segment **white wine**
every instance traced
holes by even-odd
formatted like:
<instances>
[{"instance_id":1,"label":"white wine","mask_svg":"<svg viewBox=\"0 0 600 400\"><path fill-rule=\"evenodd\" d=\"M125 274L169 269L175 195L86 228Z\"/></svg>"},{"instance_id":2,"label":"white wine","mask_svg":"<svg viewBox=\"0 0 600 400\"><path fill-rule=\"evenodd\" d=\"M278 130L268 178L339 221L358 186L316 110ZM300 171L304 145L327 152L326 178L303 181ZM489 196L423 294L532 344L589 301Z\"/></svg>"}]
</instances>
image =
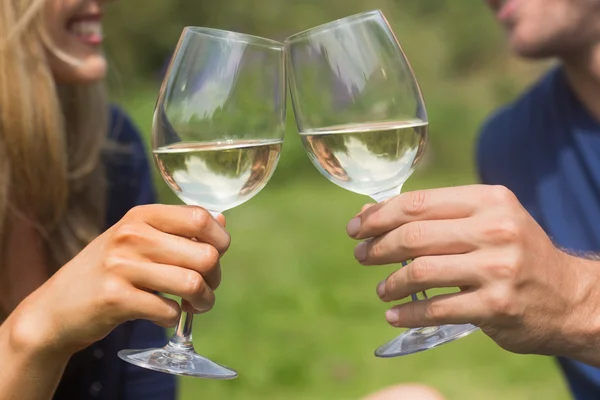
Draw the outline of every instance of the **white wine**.
<instances>
[{"instance_id":1,"label":"white wine","mask_svg":"<svg viewBox=\"0 0 600 400\"><path fill-rule=\"evenodd\" d=\"M323 175L336 184L352 192L370 196L378 201L395 194L399 194L402 186L411 174L423 153L427 134L427 122L419 120L388 122L337 126L301 132L302 141L311 160Z\"/></svg>"},{"instance_id":2,"label":"white wine","mask_svg":"<svg viewBox=\"0 0 600 400\"><path fill-rule=\"evenodd\" d=\"M241 140L211 143L193 142L183 142L156 149L153 153L159 169L165 181L181 200L187 204L198 205L214 212L222 212L244 203L258 193L267 183L274 171L278 161L282 145L282 140Z\"/></svg>"}]
</instances>

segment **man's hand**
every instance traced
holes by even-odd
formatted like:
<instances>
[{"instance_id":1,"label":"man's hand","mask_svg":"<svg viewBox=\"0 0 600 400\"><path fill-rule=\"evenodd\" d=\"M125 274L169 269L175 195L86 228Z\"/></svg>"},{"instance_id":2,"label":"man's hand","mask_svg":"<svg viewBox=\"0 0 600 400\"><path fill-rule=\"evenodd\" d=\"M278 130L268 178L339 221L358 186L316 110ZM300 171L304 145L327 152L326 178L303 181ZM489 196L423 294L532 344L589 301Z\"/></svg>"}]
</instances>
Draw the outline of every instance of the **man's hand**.
<instances>
[{"instance_id":1,"label":"man's hand","mask_svg":"<svg viewBox=\"0 0 600 400\"><path fill-rule=\"evenodd\" d=\"M600 273L596 262L581 259L560 251L509 190L501 186L476 185L410 192L365 209L347 225L347 232L354 239L367 239L356 247L355 256L363 265L381 265L413 260L408 266L393 273L377 287L378 297L387 302L398 300L427 289L458 287L461 291L392 307L386 314L387 322L398 327L421 327L438 325L471 323L479 327L503 348L513 352L569 356L590 361L589 346L596 346L600 338L600 311ZM594 355L594 363L600 363L600 356Z\"/></svg>"}]
</instances>

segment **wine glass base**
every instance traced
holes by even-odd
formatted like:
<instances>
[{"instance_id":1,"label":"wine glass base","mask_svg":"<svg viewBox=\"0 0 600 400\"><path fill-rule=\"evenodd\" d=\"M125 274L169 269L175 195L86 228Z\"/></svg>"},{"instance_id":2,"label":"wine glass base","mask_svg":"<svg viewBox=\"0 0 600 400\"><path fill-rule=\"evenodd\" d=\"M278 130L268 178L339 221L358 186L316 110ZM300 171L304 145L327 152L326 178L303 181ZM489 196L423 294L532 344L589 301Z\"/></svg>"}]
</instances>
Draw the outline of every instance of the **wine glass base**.
<instances>
[{"instance_id":1,"label":"wine glass base","mask_svg":"<svg viewBox=\"0 0 600 400\"><path fill-rule=\"evenodd\" d=\"M463 325L447 325L436 327L431 327L410 329L403 333L399 336L376 349L375 353L376 357L387 358L402 356L424 351L461 338L467 336L480 328L469 324Z\"/></svg>"},{"instance_id":2,"label":"wine glass base","mask_svg":"<svg viewBox=\"0 0 600 400\"><path fill-rule=\"evenodd\" d=\"M178 375L221 380L232 379L237 377L237 372L227 367L218 364L208 359L197 354L193 348L180 348L170 345L163 347L164 348L136 350L122 350L117 354L122 360L141 367L157 371Z\"/></svg>"}]
</instances>

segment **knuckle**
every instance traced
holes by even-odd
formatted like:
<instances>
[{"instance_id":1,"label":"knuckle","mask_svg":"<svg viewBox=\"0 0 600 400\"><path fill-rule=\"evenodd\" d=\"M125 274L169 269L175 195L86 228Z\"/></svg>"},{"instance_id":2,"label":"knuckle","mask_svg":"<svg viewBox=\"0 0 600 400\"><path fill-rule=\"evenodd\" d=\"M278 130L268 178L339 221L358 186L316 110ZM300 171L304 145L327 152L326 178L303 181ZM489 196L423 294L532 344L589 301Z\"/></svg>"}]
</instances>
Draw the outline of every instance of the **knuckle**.
<instances>
[{"instance_id":1,"label":"knuckle","mask_svg":"<svg viewBox=\"0 0 600 400\"><path fill-rule=\"evenodd\" d=\"M408 224L404 226L402 238L403 243L406 248L410 249L414 249L419 248L423 241L426 235L426 232L424 224L416 222Z\"/></svg>"},{"instance_id":2,"label":"knuckle","mask_svg":"<svg viewBox=\"0 0 600 400\"><path fill-rule=\"evenodd\" d=\"M382 260L385 255L385 250L380 240L376 239L375 240L371 240L367 242L367 247L366 258L361 262L363 263L378 262Z\"/></svg>"},{"instance_id":3,"label":"knuckle","mask_svg":"<svg viewBox=\"0 0 600 400\"><path fill-rule=\"evenodd\" d=\"M120 245L124 245L129 244L136 243L143 239L145 235L144 232L144 224L140 222L130 222L122 224L118 227L113 236L113 240L115 244Z\"/></svg>"},{"instance_id":4,"label":"knuckle","mask_svg":"<svg viewBox=\"0 0 600 400\"><path fill-rule=\"evenodd\" d=\"M103 265L106 271L110 273L117 273L123 269L128 267L130 265L130 261L123 257L118 255L110 255L105 258Z\"/></svg>"},{"instance_id":5,"label":"knuckle","mask_svg":"<svg viewBox=\"0 0 600 400\"><path fill-rule=\"evenodd\" d=\"M117 278L110 277L103 280L101 288L101 296L100 296L102 304L105 309L120 309L122 305L126 302L127 293L130 291L126 284Z\"/></svg>"},{"instance_id":6,"label":"knuckle","mask_svg":"<svg viewBox=\"0 0 600 400\"><path fill-rule=\"evenodd\" d=\"M405 194L404 197L401 194L400 197L403 201L401 203L401 210L405 215L412 216L417 216L421 214L425 208L428 196L427 191L423 190L418 190Z\"/></svg>"},{"instance_id":7,"label":"knuckle","mask_svg":"<svg viewBox=\"0 0 600 400\"><path fill-rule=\"evenodd\" d=\"M497 317L506 318L517 318L520 314L519 308L514 300L509 290L496 289L488 296L487 303L492 315Z\"/></svg>"},{"instance_id":8,"label":"knuckle","mask_svg":"<svg viewBox=\"0 0 600 400\"><path fill-rule=\"evenodd\" d=\"M191 215L190 219L194 227L200 231L204 230L207 226L211 217L209 213L204 209L200 207L191 207Z\"/></svg>"},{"instance_id":9,"label":"knuckle","mask_svg":"<svg viewBox=\"0 0 600 400\"><path fill-rule=\"evenodd\" d=\"M414 261L407 266L407 272L408 278L411 282L419 284L425 283L429 277L429 273L428 271L429 267L429 263L425 259L419 258Z\"/></svg>"},{"instance_id":10,"label":"knuckle","mask_svg":"<svg viewBox=\"0 0 600 400\"><path fill-rule=\"evenodd\" d=\"M398 277L397 273L393 273L386 279L385 284L385 292L386 296L384 296L388 298L391 296L396 296L399 291Z\"/></svg>"},{"instance_id":11,"label":"knuckle","mask_svg":"<svg viewBox=\"0 0 600 400\"><path fill-rule=\"evenodd\" d=\"M188 271L185 280L185 284L183 289L184 295L191 296L195 296L203 292L205 288L204 286L205 284L204 280L200 274L193 271Z\"/></svg>"},{"instance_id":12,"label":"knuckle","mask_svg":"<svg viewBox=\"0 0 600 400\"><path fill-rule=\"evenodd\" d=\"M500 279L504 280L513 278L515 274L515 270L513 266L502 263L498 263L491 266L491 272L492 276L496 279Z\"/></svg>"},{"instance_id":13,"label":"knuckle","mask_svg":"<svg viewBox=\"0 0 600 400\"><path fill-rule=\"evenodd\" d=\"M177 322L179 318L180 314L180 309L179 305L175 302L173 302L168 304L165 308L165 309L163 317L165 321L168 326L174 326Z\"/></svg>"},{"instance_id":14,"label":"knuckle","mask_svg":"<svg viewBox=\"0 0 600 400\"><path fill-rule=\"evenodd\" d=\"M420 313L418 312L416 307L414 307L412 303L408 303L410 304L406 307L406 314L407 322L412 325L414 325L418 322L422 321L424 316Z\"/></svg>"},{"instance_id":15,"label":"knuckle","mask_svg":"<svg viewBox=\"0 0 600 400\"><path fill-rule=\"evenodd\" d=\"M212 267L216 267L219 263L220 255L219 251L213 246L207 246L204 256L206 264L207 264Z\"/></svg>"},{"instance_id":16,"label":"knuckle","mask_svg":"<svg viewBox=\"0 0 600 400\"><path fill-rule=\"evenodd\" d=\"M446 308L442 302L435 301L431 301L427 306L424 311L425 317L428 321L430 321L434 324L439 324L443 320L447 313Z\"/></svg>"},{"instance_id":17,"label":"knuckle","mask_svg":"<svg viewBox=\"0 0 600 400\"><path fill-rule=\"evenodd\" d=\"M521 236L521 227L519 223L515 219L508 216L502 216L492 223L489 227L488 235L494 242L505 243L511 243L519 240Z\"/></svg>"},{"instance_id":18,"label":"knuckle","mask_svg":"<svg viewBox=\"0 0 600 400\"><path fill-rule=\"evenodd\" d=\"M496 205L503 205L510 204L516 200L516 197L512 191L505 186L501 185L488 186L487 191L489 202Z\"/></svg>"},{"instance_id":19,"label":"knuckle","mask_svg":"<svg viewBox=\"0 0 600 400\"><path fill-rule=\"evenodd\" d=\"M511 280L515 279L518 274L519 265L517 261L519 257L509 254L504 254L503 259L499 259L497 262L489 264L488 269L492 277L496 280Z\"/></svg>"},{"instance_id":20,"label":"knuckle","mask_svg":"<svg viewBox=\"0 0 600 400\"><path fill-rule=\"evenodd\" d=\"M175 326L178 320L180 315L181 309L180 305L176 301L162 296L156 293L156 297L160 300L157 305L152 311L151 315L151 319L160 325L166 328Z\"/></svg>"},{"instance_id":21,"label":"knuckle","mask_svg":"<svg viewBox=\"0 0 600 400\"><path fill-rule=\"evenodd\" d=\"M428 196L426 191L422 190L418 190L413 192L412 201L408 210L409 214L415 216L421 214L425 206L426 201Z\"/></svg>"},{"instance_id":22,"label":"knuckle","mask_svg":"<svg viewBox=\"0 0 600 400\"><path fill-rule=\"evenodd\" d=\"M366 259L362 261L366 262L369 260L373 260L377 259L380 253L379 242L375 240L372 240L367 243L367 246Z\"/></svg>"}]
</instances>

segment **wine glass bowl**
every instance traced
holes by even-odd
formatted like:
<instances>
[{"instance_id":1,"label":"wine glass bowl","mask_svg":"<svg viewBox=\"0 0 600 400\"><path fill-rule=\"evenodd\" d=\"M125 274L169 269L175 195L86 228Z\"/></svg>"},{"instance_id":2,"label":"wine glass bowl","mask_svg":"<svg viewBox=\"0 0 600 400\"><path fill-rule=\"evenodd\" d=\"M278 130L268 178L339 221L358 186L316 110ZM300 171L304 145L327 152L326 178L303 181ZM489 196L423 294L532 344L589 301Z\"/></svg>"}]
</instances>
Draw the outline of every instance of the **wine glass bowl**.
<instances>
[{"instance_id":1,"label":"wine glass bowl","mask_svg":"<svg viewBox=\"0 0 600 400\"><path fill-rule=\"evenodd\" d=\"M401 186L411 174L421 158L427 133L427 123L419 120L412 121L400 121L364 124L356 124L318 129L302 133L301 140L312 162L323 175L337 185L352 192L369 196L378 201L388 199L390 193L399 194Z\"/></svg>"},{"instance_id":2,"label":"wine glass bowl","mask_svg":"<svg viewBox=\"0 0 600 400\"><path fill-rule=\"evenodd\" d=\"M153 118L152 131L153 156L158 170L169 188L186 204L201 206L216 216L251 199L267 184L277 166L282 146L285 126L286 90L284 46L280 42L244 34L208 28L186 27L181 35L160 89ZM197 354L192 341L192 328L193 314L184 310L172 337L166 346L158 349L123 350L118 354L123 360L146 368L174 374L215 379L231 379L237 377L237 372Z\"/></svg>"},{"instance_id":3,"label":"wine glass bowl","mask_svg":"<svg viewBox=\"0 0 600 400\"><path fill-rule=\"evenodd\" d=\"M208 28L191 27L185 29L167 74L169 78L162 86L153 121L153 145L155 161L167 184L184 203L202 206L214 213L223 212L247 201L261 190L270 178L277 164L282 145L285 126L285 102L286 90L283 45L278 42L254 36ZM249 178L254 184L247 185Z\"/></svg>"},{"instance_id":4,"label":"wine glass bowl","mask_svg":"<svg viewBox=\"0 0 600 400\"><path fill-rule=\"evenodd\" d=\"M323 174L331 181L351 191L373 197L389 197L388 191L399 193L402 185L412 172L422 156L427 136L427 116L421 91L403 52L383 15L378 9L335 21L301 32L286 39L290 91L297 124L304 145L312 161L322 173L338 162L346 172L337 175ZM319 157L319 147L327 147L337 161L333 161L331 157Z\"/></svg>"},{"instance_id":5,"label":"wine glass bowl","mask_svg":"<svg viewBox=\"0 0 600 400\"><path fill-rule=\"evenodd\" d=\"M428 119L424 100L420 88L406 56L384 15L378 9L334 21L291 36L285 40L289 88L297 126L303 144L310 159L323 176L339 186L352 192L368 196L380 203L400 193L403 185L410 176L422 158L427 140ZM476 328L471 325L428 327L408 330L392 341L378 348L375 353L378 357L389 357L414 353L448 342L471 333ZM419 301L414 294L412 300Z\"/></svg>"}]
</instances>

